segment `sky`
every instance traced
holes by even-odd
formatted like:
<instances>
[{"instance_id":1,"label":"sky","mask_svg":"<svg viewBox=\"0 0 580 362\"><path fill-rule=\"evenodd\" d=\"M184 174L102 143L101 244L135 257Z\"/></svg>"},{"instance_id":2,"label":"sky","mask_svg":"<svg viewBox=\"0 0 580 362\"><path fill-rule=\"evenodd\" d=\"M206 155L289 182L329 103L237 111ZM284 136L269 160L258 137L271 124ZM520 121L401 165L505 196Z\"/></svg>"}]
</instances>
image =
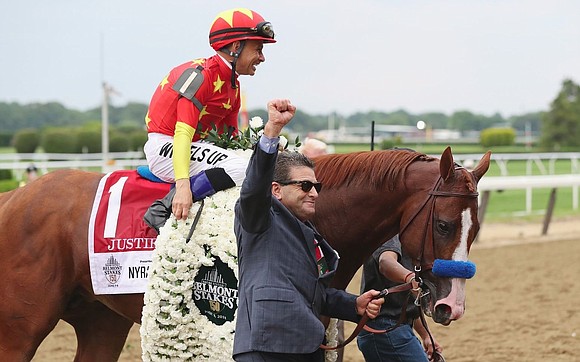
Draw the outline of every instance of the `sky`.
<instances>
[{"instance_id":1,"label":"sky","mask_svg":"<svg viewBox=\"0 0 580 362\"><path fill-rule=\"evenodd\" d=\"M403 109L411 113L468 111L488 115L499 113L505 117L549 109L565 78L580 84L580 1L574 0L319 0L196 1L192 0L20 0L0 3L0 101L25 103L57 101L72 109L86 110L100 106L103 98L102 83L106 82L118 92L110 102L119 107L129 102L148 103L155 88L171 68L186 61L215 54L208 42L209 28L216 15L224 10L237 7L252 8L273 24L278 43L265 45L266 62L259 65L255 76L240 76L248 109L263 108L271 98L288 98L299 109L310 114L327 114L333 112L346 116L359 112L377 111L390 112Z\"/></svg>"}]
</instances>

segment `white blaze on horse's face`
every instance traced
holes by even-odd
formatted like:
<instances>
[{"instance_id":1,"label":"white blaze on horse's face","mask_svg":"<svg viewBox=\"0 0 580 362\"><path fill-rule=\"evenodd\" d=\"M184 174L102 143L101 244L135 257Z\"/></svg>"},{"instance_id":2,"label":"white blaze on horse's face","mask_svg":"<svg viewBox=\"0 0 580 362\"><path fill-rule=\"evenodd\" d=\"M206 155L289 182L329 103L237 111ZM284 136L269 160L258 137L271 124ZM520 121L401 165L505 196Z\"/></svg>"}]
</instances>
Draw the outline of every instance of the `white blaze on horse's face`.
<instances>
[{"instance_id":1,"label":"white blaze on horse's face","mask_svg":"<svg viewBox=\"0 0 580 362\"><path fill-rule=\"evenodd\" d=\"M468 241L469 233L473 224L471 214L471 210L472 209L468 208L462 211L461 235L459 244L454 252L452 256L452 260L459 261L468 261Z\"/></svg>"},{"instance_id":2,"label":"white blaze on horse's face","mask_svg":"<svg viewBox=\"0 0 580 362\"><path fill-rule=\"evenodd\" d=\"M465 307L465 285L466 279L462 278L451 278L451 292L443 299L437 301L435 307L441 304L449 306L451 310L450 320L456 320L461 318L464 313ZM452 260L459 261L468 261L468 239L469 233L473 225L471 209L467 207L462 213L461 234L460 241L452 256Z\"/></svg>"}]
</instances>

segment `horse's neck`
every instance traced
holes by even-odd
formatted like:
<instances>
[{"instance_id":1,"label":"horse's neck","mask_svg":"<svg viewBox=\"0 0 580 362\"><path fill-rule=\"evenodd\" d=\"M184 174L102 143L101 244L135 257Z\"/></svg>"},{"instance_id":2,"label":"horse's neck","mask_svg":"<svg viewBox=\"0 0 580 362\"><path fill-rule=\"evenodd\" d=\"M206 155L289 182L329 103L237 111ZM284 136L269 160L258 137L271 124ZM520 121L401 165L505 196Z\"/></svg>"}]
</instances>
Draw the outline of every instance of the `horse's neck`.
<instances>
[{"instance_id":1,"label":"horse's neck","mask_svg":"<svg viewBox=\"0 0 580 362\"><path fill-rule=\"evenodd\" d=\"M318 198L315 224L318 230L340 254L341 260L335 280L336 287L344 288L360 267L373 251L385 241L397 234L400 220L400 211L397 206L402 203L401 192L377 192L362 188L351 189L344 187L337 189L325 189Z\"/></svg>"},{"instance_id":2,"label":"horse's neck","mask_svg":"<svg viewBox=\"0 0 580 362\"><path fill-rule=\"evenodd\" d=\"M315 224L317 228L327 236L337 240L352 239L358 240L385 236L391 230L397 230L401 215L400 206L406 197L400 190L386 191L372 191L362 187L354 189L343 187L336 189L328 189L323 191L317 201Z\"/></svg>"}]
</instances>

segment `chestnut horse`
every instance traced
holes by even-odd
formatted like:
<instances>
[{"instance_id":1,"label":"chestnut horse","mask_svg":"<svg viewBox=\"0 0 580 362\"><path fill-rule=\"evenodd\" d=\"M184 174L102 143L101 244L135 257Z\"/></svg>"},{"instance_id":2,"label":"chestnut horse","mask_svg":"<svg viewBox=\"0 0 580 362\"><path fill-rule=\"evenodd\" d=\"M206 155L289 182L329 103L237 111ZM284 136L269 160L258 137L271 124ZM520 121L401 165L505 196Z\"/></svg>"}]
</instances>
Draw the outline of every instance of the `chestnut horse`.
<instances>
[{"instance_id":1,"label":"chestnut horse","mask_svg":"<svg viewBox=\"0 0 580 362\"><path fill-rule=\"evenodd\" d=\"M114 361L118 359L133 323L140 323L144 294L98 295L93 294L89 269L87 231L93 199L102 174L73 170L61 170L47 174L24 187L0 195L0 328L0 361L30 361L41 343L61 318L74 327L78 342L75 361ZM479 229L476 185L489 167L490 152L486 153L472 173L454 163L451 151L448 147L439 159L406 150L375 151L337 155L326 155L315 160L317 177L325 186L318 199L315 224L319 230L339 252L342 257L334 285L344 288L367 257L382 243L399 233L406 252L415 258L435 297L428 306L435 322L447 324L463 315L464 294L463 289L465 280L438 278L429 272L434 259L466 260L469 249Z\"/></svg>"}]
</instances>

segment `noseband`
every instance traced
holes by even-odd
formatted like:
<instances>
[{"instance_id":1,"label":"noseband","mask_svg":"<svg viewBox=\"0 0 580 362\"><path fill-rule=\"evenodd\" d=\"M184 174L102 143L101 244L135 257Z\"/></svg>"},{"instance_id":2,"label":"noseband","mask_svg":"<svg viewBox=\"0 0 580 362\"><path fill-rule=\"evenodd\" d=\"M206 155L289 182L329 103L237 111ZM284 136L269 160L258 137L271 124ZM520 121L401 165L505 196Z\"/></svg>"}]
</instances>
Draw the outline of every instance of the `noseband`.
<instances>
[{"instance_id":1,"label":"noseband","mask_svg":"<svg viewBox=\"0 0 580 362\"><path fill-rule=\"evenodd\" d=\"M425 200L418 209L402 228L399 233L400 239L403 240L402 235L417 216L427 207L429 208L429 212L427 216L427 220L423 234L421 249L420 253L414 261L416 274L418 275L425 270L431 270L435 261L433 231L434 213L435 201L437 197L449 197L472 198L477 198L479 194L476 192L462 192L444 191L438 190L443 182L443 178L440 176ZM471 177L475 177L470 173Z\"/></svg>"}]
</instances>

